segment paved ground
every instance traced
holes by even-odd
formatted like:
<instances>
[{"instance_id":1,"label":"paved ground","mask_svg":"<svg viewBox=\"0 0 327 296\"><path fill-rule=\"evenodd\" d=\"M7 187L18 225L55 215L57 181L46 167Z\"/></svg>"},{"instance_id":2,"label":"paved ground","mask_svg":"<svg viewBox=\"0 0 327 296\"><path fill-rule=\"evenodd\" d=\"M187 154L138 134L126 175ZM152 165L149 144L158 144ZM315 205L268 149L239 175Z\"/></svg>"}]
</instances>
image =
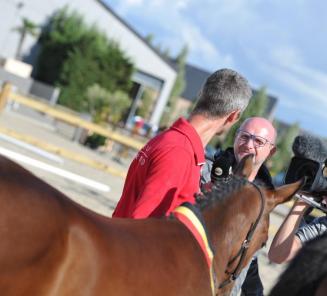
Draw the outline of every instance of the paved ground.
<instances>
[{"instance_id":1,"label":"paved ground","mask_svg":"<svg viewBox=\"0 0 327 296\"><path fill-rule=\"evenodd\" d=\"M92 189L62 178L44 171L27 166L30 169L36 174L74 199L82 204L91 208L96 211L105 215L110 215L121 193L123 182L122 178L91 168L90 167L67 159L63 159L63 163L59 164L54 161L27 149L11 143L0 138L1 146L23 154L32 158L37 159L47 164L58 167L65 170L89 179L108 185L112 191L108 192L103 192ZM3 112L0 117L0 127L11 129L22 134L27 134L42 142L64 148L74 153L86 156L97 161L103 162L116 168L126 170L127 164L121 164L112 160L112 156L95 152L75 142L70 141L67 137L57 133L55 129L51 125L45 124L30 118L14 112Z\"/></svg>"},{"instance_id":2,"label":"paved ground","mask_svg":"<svg viewBox=\"0 0 327 296\"><path fill-rule=\"evenodd\" d=\"M104 215L110 216L121 193L124 180L120 177L114 176L67 159L63 159L63 163L58 163L58 160L50 159L26 148L10 142L2 137L0 137L0 147L13 151L43 162L49 165L54 166L105 185L110 186L110 192L104 192L66 179L40 169L27 165L23 165L26 167L44 180L65 193L74 200L95 211ZM130 159L126 160L122 163L118 163L113 160L114 154L95 152L77 143L70 140L74 130L66 127L66 132L62 128L59 130L53 127L52 120L39 121L40 117L38 114L31 113L27 116L16 112L7 110L0 115L0 127L11 129L23 134L27 134L42 141L70 150L74 153L84 155L96 160L103 162L118 169L127 169ZM271 219L270 238L266 247L260 251L259 260L259 266L260 272L265 288L266 295L285 266L274 265L269 263L266 253L270 244L271 238L278 228L287 210L286 206L280 206L276 212L271 215Z\"/></svg>"}]
</instances>

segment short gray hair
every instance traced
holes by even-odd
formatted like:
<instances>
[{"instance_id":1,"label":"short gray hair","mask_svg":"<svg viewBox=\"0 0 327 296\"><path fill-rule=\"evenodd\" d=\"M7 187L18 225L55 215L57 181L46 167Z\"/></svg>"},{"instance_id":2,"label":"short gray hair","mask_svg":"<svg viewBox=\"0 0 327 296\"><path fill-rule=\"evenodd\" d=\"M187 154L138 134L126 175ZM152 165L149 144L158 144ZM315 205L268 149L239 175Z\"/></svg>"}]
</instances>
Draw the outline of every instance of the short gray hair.
<instances>
[{"instance_id":1,"label":"short gray hair","mask_svg":"<svg viewBox=\"0 0 327 296\"><path fill-rule=\"evenodd\" d=\"M242 112L247 106L252 95L252 91L247 80L237 72L229 69L222 69L215 72L208 77L199 94L198 100L191 115L201 114L209 118L223 117L223 116L227 115L233 111L239 110Z\"/></svg>"}]
</instances>

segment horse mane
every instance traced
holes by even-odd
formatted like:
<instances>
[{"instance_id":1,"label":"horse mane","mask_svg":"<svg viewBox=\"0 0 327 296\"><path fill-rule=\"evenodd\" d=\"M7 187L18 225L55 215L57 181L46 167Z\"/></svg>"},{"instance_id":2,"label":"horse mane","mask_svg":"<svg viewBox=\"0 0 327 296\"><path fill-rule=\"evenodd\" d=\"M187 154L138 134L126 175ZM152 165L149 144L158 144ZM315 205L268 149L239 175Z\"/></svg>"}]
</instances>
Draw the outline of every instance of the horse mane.
<instances>
[{"instance_id":1,"label":"horse mane","mask_svg":"<svg viewBox=\"0 0 327 296\"><path fill-rule=\"evenodd\" d=\"M275 188L276 187L272 184L270 184L264 181L265 180L258 179L256 179L252 182L255 184L259 186L260 187L264 187L265 189L274 190Z\"/></svg>"},{"instance_id":2,"label":"horse mane","mask_svg":"<svg viewBox=\"0 0 327 296\"><path fill-rule=\"evenodd\" d=\"M316 238L306 243L292 261L288 267L279 278L278 282L271 291L270 296L288 295L289 296L301 296L314 295L320 284L327 276L327 233L322 236Z\"/></svg>"},{"instance_id":3,"label":"horse mane","mask_svg":"<svg viewBox=\"0 0 327 296\"><path fill-rule=\"evenodd\" d=\"M249 182L245 178L235 175L231 175L227 180L214 183L209 191L204 191L202 195L197 195L196 198L197 205L201 211L202 210L212 205L217 202L221 202L226 199L231 197L233 193L237 192Z\"/></svg>"}]
</instances>

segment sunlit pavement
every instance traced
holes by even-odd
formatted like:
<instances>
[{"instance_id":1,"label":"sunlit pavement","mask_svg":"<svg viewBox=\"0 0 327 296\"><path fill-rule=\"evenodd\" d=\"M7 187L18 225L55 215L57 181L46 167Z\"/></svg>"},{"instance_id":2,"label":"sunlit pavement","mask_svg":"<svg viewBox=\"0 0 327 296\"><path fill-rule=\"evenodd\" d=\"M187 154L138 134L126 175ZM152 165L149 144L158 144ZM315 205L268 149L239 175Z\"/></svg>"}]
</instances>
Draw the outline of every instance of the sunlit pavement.
<instances>
[{"instance_id":1,"label":"sunlit pavement","mask_svg":"<svg viewBox=\"0 0 327 296\"><path fill-rule=\"evenodd\" d=\"M286 264L282 264L280 265L272 263L268 260L267 254L272 240L279 227L289 210L289 206L281 205L270 215L270 219L269 238L266 247L260 250L260 255L258 256L259 264L259 270L260 276L264 286L264 294L267 295L279 276L286 266Z\"/></svg>"}]
</instances>

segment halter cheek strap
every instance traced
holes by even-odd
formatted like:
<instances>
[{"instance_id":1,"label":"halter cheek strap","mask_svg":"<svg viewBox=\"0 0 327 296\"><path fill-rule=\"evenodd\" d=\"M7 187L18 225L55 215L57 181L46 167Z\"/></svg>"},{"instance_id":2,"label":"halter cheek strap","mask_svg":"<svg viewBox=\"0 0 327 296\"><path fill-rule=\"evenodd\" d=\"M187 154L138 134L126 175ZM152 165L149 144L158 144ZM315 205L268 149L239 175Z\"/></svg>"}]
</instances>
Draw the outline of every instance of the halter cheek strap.
<instances>
[{"instance_id":1,"label":"halter cheek strap","mask_svg":"<svg viewBox=\"0 0 327 296\"><path fill-rule=\"evenodd\" d=\"M185 203L178 207L172 212L172 216L181 222L190 231L202 250L208 266L210 274L210 282L212 293L212 295L216 295L216 291L224 287L237 279L240 273L241 267L245 259L246 254L254 233L259 223L264 211L264 197L260 188L255 183L249 182L251 184L256 188L259 193L260 199L260 209L259 214L254 223L252 223L244 241L243 242L239 251L229 262L225 272L230 276L218 286L213 266L213 261L214 253L209 241L207 232L200 212L195 211L195 208L189 203ZM228 267L239 257L241 258L233 272L229 272Z\"/></svg>"},{"instance_id":2,"label":"halter cheek strap","mask_svg":"<svg viewBox=\"0 0 327 296\"><path fill-rule=\"evenodd\" d=\"M248 182L251 184L258 190L260 198L260 211L255 223L251 224L250 228L244 241L243 242L239 251L229 262L226 269L225 274L226 272L229 276L226 280L219 285L219 289L224 287L233 281L235 281L238 277L241 271L241 267L245 259L246 254L253 236L263 214L264 208L264 198L261 190L258 185L254 184L256 183ZM228 267L239 257L240 257L240 259L236 267L233 272L229 272Z\"/></svg>"}]
</instances>

